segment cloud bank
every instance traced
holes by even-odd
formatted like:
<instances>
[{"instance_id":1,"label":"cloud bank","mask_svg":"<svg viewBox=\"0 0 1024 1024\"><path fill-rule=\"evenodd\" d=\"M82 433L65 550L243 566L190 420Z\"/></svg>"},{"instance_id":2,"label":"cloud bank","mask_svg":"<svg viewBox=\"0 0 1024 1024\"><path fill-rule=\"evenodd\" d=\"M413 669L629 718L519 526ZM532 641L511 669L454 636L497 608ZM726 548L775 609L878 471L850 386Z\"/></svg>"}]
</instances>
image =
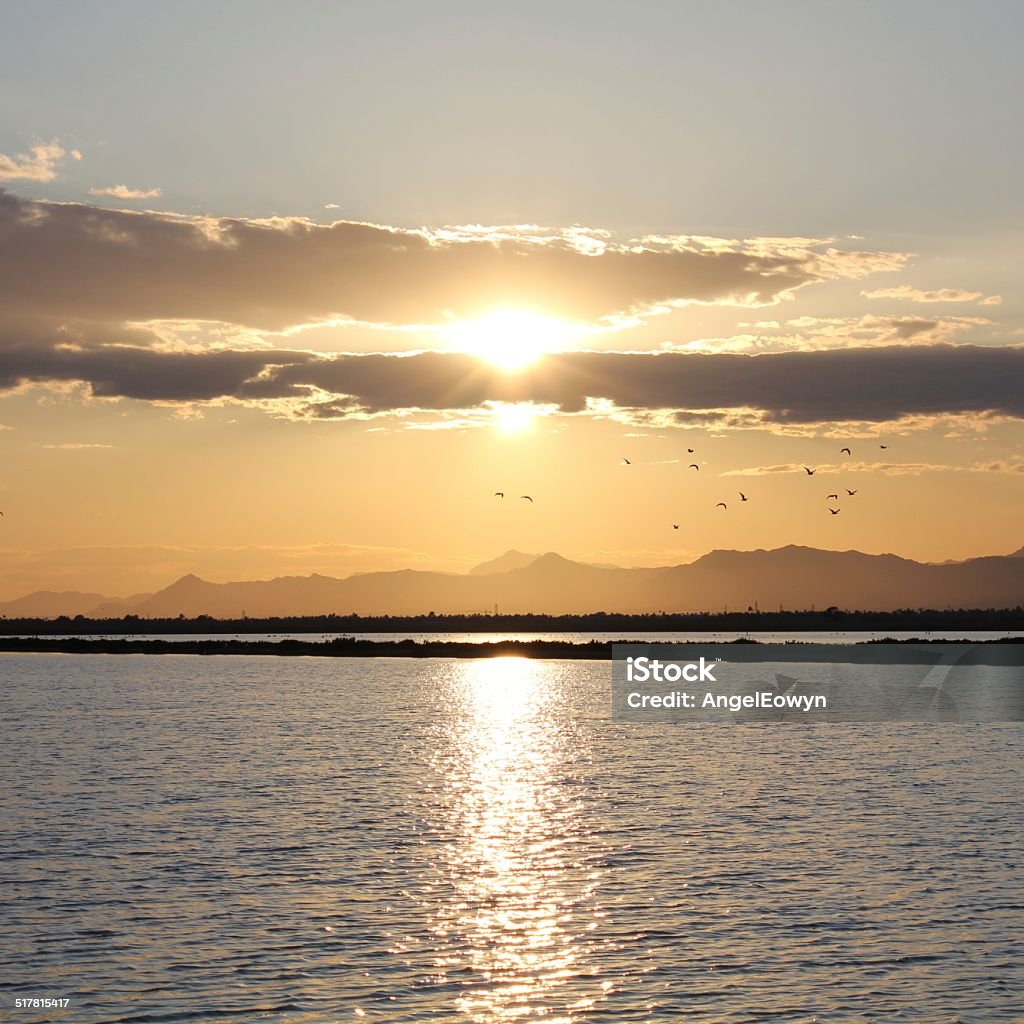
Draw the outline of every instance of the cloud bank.
<instances>
[{"instance_id":1,"label":"cloud bank","mask_svg":"<svg viewBox=\"0 0 1024 1024\"><path fill-rule=\"evenodd\" d=\"M408 229L347 221L324 225L300 218L253 219L197 217L28 200L0 190L0 392L32 386L82 387L90 397L190 405L235 401L295 419L341 419L420 411L451 418L502 403L531 403L568 414L659 416L674 425L880 423L902 418L977 413L1024 418L1024 348L945 344L959 331L991 324L982 317L803 317L754 325L766 335L692 343L683 352L558 352L511 376L470 355L440 352L404 354L322 354L289 347L297 326L335 321L387 326L439 325L504 307L535 310L581 323L648 314L688 303L771 305L803 286L901 269L906 254L841 250L833 239L764 238L741 241L689 236L651 236L621 243L593 228L546 229L533 226ZM223 337L204 349L191 344L173 328L202 322L220 324ZM981 295L895 288L865 294L933 301L929 296ZM65 152L54 143L23 159L45 170ZM121 199L154 195L116 186L98 191ZM277 348L264 344L275 331Z\"/></svg>"},{"instance_id":2,"label":"cloud bank","mask_svg":"<svg viewBox=\"0 0 1024 1024\"><path fill-rule=\"evenodd\" d=\"M299 218L201 218L32 201L0 191L0 302L11 315L76 317L105 322L188 319L213 320L272 330L333 318L392 325L441 323L503 307L530 308L578 322L693 303L770 304L806 285L902 267L902 254L840 251L824 239L764 239L730 243L681 236L614 243L602 232L544 230L537 228L413 230L347 221L324 225Z\"/></svg>"},{"instance_id":3,"label":"cloud bank","mask_svg":"<svg viewBox=\"0 0 1024 1024\"><path fill-rule=\"evenodd\" d=\"M510 376L465 354L425 352L408 355L323 355L278 349L209 352L164 350L126 344L100 346L20 340L0 333L0 389L9 390L33 383L74 382L86 385L95 397L178 403L230 400L264 406L282 415L313 419L334 419L417 410L440 412L479 409L494 403L537 403L569 414L605 408L620 410L674 410L677 424L700 422L724 410L755 411L760 421L782 424L888 421L902 417L982 412L1024 419L1024 346L988 347L966 345L898 346L755 354L575 352L552 354L526 370Z\"/></svg>"}]
</instances>

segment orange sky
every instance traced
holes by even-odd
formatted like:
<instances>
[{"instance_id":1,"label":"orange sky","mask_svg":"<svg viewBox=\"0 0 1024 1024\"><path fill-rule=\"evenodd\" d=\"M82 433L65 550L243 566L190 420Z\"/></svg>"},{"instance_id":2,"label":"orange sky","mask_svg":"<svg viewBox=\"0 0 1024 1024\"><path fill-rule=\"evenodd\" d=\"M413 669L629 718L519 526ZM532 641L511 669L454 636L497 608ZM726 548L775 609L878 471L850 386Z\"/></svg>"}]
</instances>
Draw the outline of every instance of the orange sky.
<instances>
[{"instance_id":1,"label":"orange sky","mask_svg":"<svg viewBox=\"0 0 1024 1024\"><path fill-rule=\"evenodd\" d=\"M0 43L0 55L26 101L0 124L0 600L41 588L120 595L156 589L189 571L216 580L413 567L462 571L509 548L626 565L674 564L716 548L774 547L794 543L939 560L1013 551L1024 544L1024 310L1018 292L1020 147L984 126L1018 122L1020 95L1004 78L1021 73L996 24L974 25L989 49L957 50L960 92L950 89L941 56L958 35L934 27L934 56L917 66L913 95L893 63L864 63L862 42L875 30L855 12L830 15L844 25L720 25L711 11L693 15L709 38L729 35L736 75L725 76L700 53L664 64L664 80L646 70L670 40L692 38L668 11L642 39L596 10L592 24L571 29L552 14L548 49L530 50L533 86L459 50L428 76L416 47L449 45L454 24L364 25L364 51L380 61L342 65L314 42L279 68L280 107L257 71L217 45L239 30L217 21L184 75L172 41L137 23L133 52L116 54L114 29L72 16L45 26L20 13L21 46ZM811 55L830 43L813 103L787 53L800 42ZM273 47L295 27L282 14L243 30L251 47ZM499 53L516 35L482 12L474 30ZM439 132L430 138L405 98L428 92ZM614 56L633 62L614 99L604 86ZM883 48L921 30L894 13ZM66 59L48 79L38 72L42 45ZM287 140L294 158L286 168L263 140ZM589 38L591 50L553 46L558 33ZM677 96L700 96L709 109L680 108ZM744 120L755 83L759 125ZM339 141L354 122L363 134L347 148ZM950 120L964 127L956 138L937 129ZM506 132L481 116L499 110ZM621 137L609 143L613 108ZM688 131L665 133L671 117Z\"/></svg>"}]
</instances>

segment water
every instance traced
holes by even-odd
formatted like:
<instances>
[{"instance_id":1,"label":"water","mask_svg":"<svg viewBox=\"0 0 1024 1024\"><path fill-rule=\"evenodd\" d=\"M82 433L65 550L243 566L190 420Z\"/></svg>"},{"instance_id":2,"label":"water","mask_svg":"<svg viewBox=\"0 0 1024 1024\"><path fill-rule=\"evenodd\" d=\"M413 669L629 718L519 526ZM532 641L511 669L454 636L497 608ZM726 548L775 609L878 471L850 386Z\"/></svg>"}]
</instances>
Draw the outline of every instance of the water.
<instances>
[{"instance_id":1,"label":"water","mask_svg":"<svg viewBox=\"0 0 1024 1024\"><path fill-rule=\"evenodd\" d=\"M9 655L1 657L0 790L6 798L2 846L0 1014L11 1021L142 1022L532 1021L853 1022L1020 1022L1024 1005L1024 899L1020 887L1024 824L1020 769L1024 732L1018 726L882 725L645 726L609 720L609 664L492 659L466 661ZM67 996L67 1012L13 1010L17 996Z\"/></svg>"},{"instance_id":2,"label":"water","mask_svg":"<svg viewBox=\"0 0 1024 1024\"><path fill-rule=\"evenodd\" d=\"M423 642L493 643L506 640L528 642L541 640L572 643L628 641L634 643L667 642L726 643L741 639L753 639L763 643L785 643L789 642L847 644L887 639L908 641L914 639L983 642L1024 636L1024 630L1009 631L933 630L899 631L826 631L818 630L779 632L754 631L690 632L612 630L608 631L460 632L332 632L123 634L53 634L52 639L79 638L117 640L144 640L149 639L173 641L238 640L254 642L278 642L289 639L311 642L326 642L341 637L382 642L408 640ZM41 634L20 634L26 637Z\"/></svg>"}]
</instances>

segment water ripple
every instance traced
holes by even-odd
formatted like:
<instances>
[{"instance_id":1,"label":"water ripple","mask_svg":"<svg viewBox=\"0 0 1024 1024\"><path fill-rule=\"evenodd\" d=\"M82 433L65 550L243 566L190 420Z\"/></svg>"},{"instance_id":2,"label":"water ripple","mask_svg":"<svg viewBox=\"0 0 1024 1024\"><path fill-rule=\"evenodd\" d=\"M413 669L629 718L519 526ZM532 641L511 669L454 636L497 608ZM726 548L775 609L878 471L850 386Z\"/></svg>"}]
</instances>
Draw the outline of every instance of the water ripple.
<instances>
[{"instance_id":1,"label":"water ripple","mask_svg":"<svg viewBox=\"0 0 1024 1024\"><path fill-rule=\"evenodd\" d=\"M1020 766L1024 739L1015 725L645 726L610 721L608 664L532 662L524 660L343 662L252 658L1 657L4 829L0 863L3 962L0 1001L18 1022L66 1020L87 1024L232 1020L325 1024L340 1021L636 1021L975 1024L1024 1020L1024 947L1020 885L1024 827ZM70 996L66 1012L13 1010L18 996Z\"/></svg>"}]
</instances>

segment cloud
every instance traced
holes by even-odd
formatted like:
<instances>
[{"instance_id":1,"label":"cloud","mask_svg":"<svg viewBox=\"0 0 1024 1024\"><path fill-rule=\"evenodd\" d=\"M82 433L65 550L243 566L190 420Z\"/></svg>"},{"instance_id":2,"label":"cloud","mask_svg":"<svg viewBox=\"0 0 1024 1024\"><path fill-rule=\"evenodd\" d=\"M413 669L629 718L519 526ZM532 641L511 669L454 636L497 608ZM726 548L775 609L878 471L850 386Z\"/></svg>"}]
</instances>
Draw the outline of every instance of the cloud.
<instances>
[{"instance_id":1,"label":"cloud","mask_svg":"<svg viewBox=\"0 0 1024 1024\"><path fill-rule=\"evenodd\" d=\"M724 337L700 338L675 346L664 345L665 350L723 353L749 353L821 350L825 348L883 346L909 343L927 345L949 341L969 330L976 334L979 328L991 328L992 320L982 317L941 316L927 318L919 316L892 317L869 314L859 317L818 318L807 316L792 319L783 324L773 321L756 323L757 333L746 333Z\"/></svg>"},{"instance_id":2,"label":"cloud","mask_svg":"<svg viewBox=\"0 0 1024 1024\"><path fill-rule=\"evenodd\" d=\"M128 343L145 332L126 333L123 343L102 345L81 334L73 343L58 333L47 344L25 327L22 333L0 334L0 389L11 390L30 383L84 383L95 397L181 403L235 400L296 418L335 419L419 410L435 413L481 409L491 403L531 403L569 413L612 416L624 410L640 414L668 410L676 425L718 425L727 411L734 426L821 424L854 421L877 424L905 417L972 413L1024 418L1024 346L907 345L758 354L571 352L550 355L518 374L506 374L465 353L424 352L405 355L365 354L324 355L279 349L199 352L156 349Z\"/></svg>"},{"instance_id":3,"label":"cloud","mask_svg":"<svg viewBox=\"0 0 1024 1024\"><path fill-rule=\"evenodd\" d=\"M56 139L47 143L39 142L32 146L29 153L12 156L0 154L0 182L16 180L24 180L42 182L52 181L56 176L56 168L67 155L76 160L81 160L81 153L77 150L66 150Z\"/></svg>"},{"instance_id":4,"label":"cloud","mask_svg":"<svg viewBox=\"0 0 1024 1024\"><path fill-rule=\"evenodd\" d=\"M88 194L94 196L107 196L124 200L132 200L158 197L162 195L162 191L159 187L147 190L132 189L124 185L116 185L111 187L95 188L89 188Z\"/></svg>"},{"instance_id":5,"label":"cloud","mask_svg":"<svg viewBox=\"0 0 1024 1024\"><path fill-rule=\"evenodd\" d=\"M993 461L985 463L975 463L966 465L924 463L848 463L814 466L815 475L853 474L863 472L893 476L916 476L933 472L958 472L1015 475L1024 474L1024 462ZM721 476L758 476L795 473L806 475L802 464L781 464L751 467L723 472Z\"/></svg>"},{"instance_id":6,"label":"cloud","mask_svg":"<svg viewBox=\"0 0 1024 1024\"><path fill-rule=\"evenodd\" d=\"M860 292L862 296L871 299L892 299L905 300L920 303L957 303L976 302L982 305L999 305L1003 301L1000 295L986 295L979 291L971 291L955 288L946 288L934 290L921 290L908 285Z\"/></svg>"},{"instance_id":7,"label":"cloud","mask_svg":"<svg viewBox=\"0 0 1024 1024\"><path fill-rule=\"evenodd\" d=\"M103 443L92 443L66 442L64 443L50 443L42 444L38 446L45 449L58 450L102 449L110 449L116 446Z\"/></svg>"},{"instance_id":8,"label":"cloud","mask_svg":"<svg viewBox=\"0 0 1024 1024\"><path fill-rule=\"evenodd\" d=\"M690 240L613 242L605 233L586 229L482 228L411 230L349 221L320 224L301 218L244 219L183 216L31 201L0 191L0 301L11 316L49 315L115 322L172 319L219 321L273 330L334 318L380 324L439 324L505 307L535 309L555 317L591 322L615 315L646 314L690 303L721 303L750 306L771 305L804 285L903 266L903 254L841 251L823 240L750 240L717 247Z\"/></svg>"}]
</instances>

